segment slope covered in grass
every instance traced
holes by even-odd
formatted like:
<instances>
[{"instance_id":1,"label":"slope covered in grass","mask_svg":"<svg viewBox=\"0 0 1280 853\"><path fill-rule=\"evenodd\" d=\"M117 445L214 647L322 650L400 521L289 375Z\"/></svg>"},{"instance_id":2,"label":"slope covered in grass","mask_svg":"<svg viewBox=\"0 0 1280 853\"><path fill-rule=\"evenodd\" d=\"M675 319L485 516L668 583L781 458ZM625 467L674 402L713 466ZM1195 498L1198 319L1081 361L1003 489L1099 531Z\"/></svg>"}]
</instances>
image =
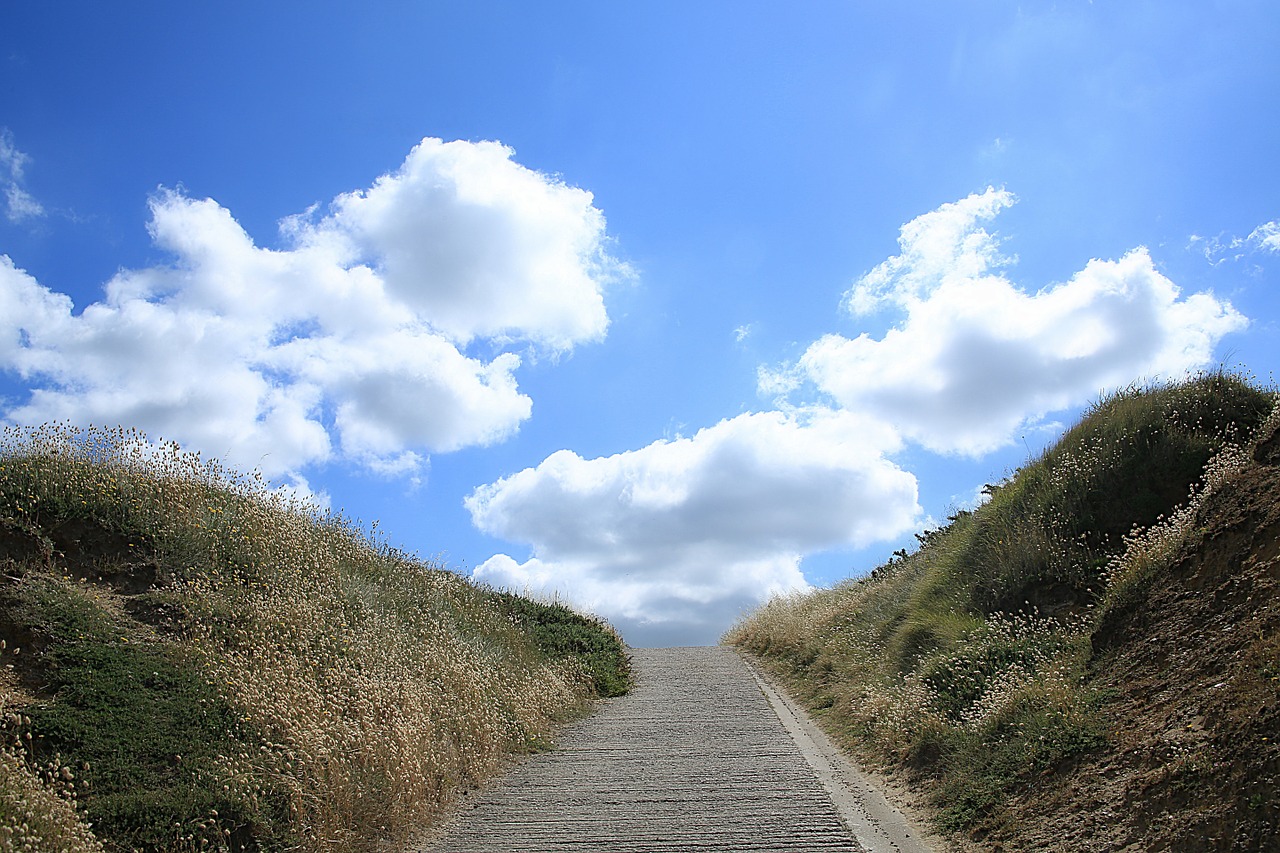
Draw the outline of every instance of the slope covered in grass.
<instances>
[{"instance_id":1,"label":"slope covered in grass","mask_svg":"<svg viewBox=\"0 0 1280 853\"><path fill-rule=\"evenodd\" d=\"M564 608L475 587L461 577L372 540L347 521L169 446L158 449L137 432L56 427L6 430L0 450L0 787L0 848L18 850L363 850L423 828L462 789L486 777L506 752L543 748L552 722L583 710L592 697L624 692L629 680L625 648L609 626Z\"/></svg>"},{"instance_id":2,"label":"slope covered in grass","mask_svg":"<svg viewBox=\"0 0 1280 853\"><path fill-rule=\"evenodd\" d=\"M973 512L959 512L945 528L922 535L919 549L876 570L867 578L767 604L731 629L725 640L763 658L863 762L904 775L929 794L941 827L1000 849L1141 850L1263 849L1280 824L1276 803L1280 769L1277 655L1280 624L1280 477L1275 396L1230 375L1214 374L1180 384L1124 391L1100 402L1053 447L1002 483L989 487L990 501Z\"/></svg>"}]
</instances>

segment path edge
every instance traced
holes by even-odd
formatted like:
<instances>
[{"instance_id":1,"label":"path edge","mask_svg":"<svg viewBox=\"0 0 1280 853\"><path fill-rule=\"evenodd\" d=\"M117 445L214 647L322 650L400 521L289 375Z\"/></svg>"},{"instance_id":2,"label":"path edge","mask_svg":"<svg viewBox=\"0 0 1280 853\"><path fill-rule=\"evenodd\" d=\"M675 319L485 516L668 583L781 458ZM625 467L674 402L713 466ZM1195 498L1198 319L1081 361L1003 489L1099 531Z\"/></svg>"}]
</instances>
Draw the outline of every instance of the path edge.
<instances>
[{"instance_id":1,"label":"path edge","mask_svg":"<svg viewBox=\"0 0 1280 853\"><path fill-rule=\"evenodd\" d=\"M943 840L922 828L889 801L879 786L849 759L816 724L805 710L793 701L781 687L777 686L756 660L740 650L735 649L784 726L830 796L841 820L867 853L940 853L948 847Z\"/></svg>"}]
</instances>

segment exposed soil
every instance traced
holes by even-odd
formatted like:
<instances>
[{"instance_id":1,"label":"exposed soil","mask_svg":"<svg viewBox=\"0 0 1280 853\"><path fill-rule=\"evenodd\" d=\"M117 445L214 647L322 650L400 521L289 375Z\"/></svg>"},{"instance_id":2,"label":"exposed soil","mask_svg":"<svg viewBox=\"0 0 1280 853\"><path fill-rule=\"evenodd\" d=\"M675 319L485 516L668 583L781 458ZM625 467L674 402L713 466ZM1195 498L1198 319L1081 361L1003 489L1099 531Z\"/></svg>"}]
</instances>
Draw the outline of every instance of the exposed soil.
<instances>
[{"instance_id":1,"label":"exposed soil","mask_svg":"<svg viewBox=\"0 0 1280 853\"><path fill-rule=\"evenodd\" d=\"M1198 517L1197 536L1139 604L1107 621L1094 636L1093 683L1106 692L1112 743L1107 749L1052 770L1013 800L997 826L986 827L981 836L994 850L1151 851L1280 851L1280 464L1280 435L1273 435L1258 445L1254 464L1207 501Z\"/></svg>"},{"instance_id":2,"label":"exposed soil","mask_svg":"<svg viewBox=\"0 0 1280 853\"><path fill-rule=\"evenodd\" d=\"M43 653L48 641L42 626L33 623L18 600L17 587L34 567L38 572L49 571L83 582L99 596L108 596L137 621L159 630L172 630L177 621L173 606L154 592L159 580L158 563L150 546L90 520L61 519L46 525L19 526L12 523L0 524L0 663L9 669L23 689L35 696L45 696L46 666Z\"/></svg>"}]
</instances>

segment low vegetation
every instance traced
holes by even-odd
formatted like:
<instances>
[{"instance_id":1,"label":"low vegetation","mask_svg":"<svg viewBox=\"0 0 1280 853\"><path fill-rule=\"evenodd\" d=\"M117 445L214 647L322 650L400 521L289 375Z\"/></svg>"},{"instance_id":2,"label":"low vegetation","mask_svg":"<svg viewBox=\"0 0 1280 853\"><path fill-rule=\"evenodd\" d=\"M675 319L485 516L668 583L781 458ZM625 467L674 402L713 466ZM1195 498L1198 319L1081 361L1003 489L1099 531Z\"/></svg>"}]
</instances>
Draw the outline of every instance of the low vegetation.
<instances>
[{"instance_id":1,"label":"low vegetation","mask_svg":"<svg viewBox=\"0 0 1280 853\"><path fill-rule=\"evenodd\" d=\"M774 599L734 627L724 639L763 659L865 764L906 775L930 795L941 828L1012 849L1255 849L1277 826L1277 679L1245 661L1275 661L1280 616L1276 551L1280 474L1262 450L1280 425L1274 394L1233 375L1216 373L1178 384L1128 389L1102 400L1053 447L986 492L990 499L977 510L957 512L945 527L920 535L918 551L901 553L869 576L805 595ZM1237 728L1229 730L1205 709L1237 707Z\"/></svg>"},{"instance_id":2,"label":"low vegetation","mask_svg":"<svg viewBox=\"0 0 1280 853\"><path fill-rule=\"evenodd\" d=\"M4 431L0 454L0 850L62 851L125 850L367 850L425 827L464 788L486 778L506 752L544 748L554 722L584 710L592 697L624 693L630 683L625 648L609 626L564 607L475 587L453 572L398 552L348 520L170 445L156 446L138 432L53 426Z\"/></svg>"}]
</instances>

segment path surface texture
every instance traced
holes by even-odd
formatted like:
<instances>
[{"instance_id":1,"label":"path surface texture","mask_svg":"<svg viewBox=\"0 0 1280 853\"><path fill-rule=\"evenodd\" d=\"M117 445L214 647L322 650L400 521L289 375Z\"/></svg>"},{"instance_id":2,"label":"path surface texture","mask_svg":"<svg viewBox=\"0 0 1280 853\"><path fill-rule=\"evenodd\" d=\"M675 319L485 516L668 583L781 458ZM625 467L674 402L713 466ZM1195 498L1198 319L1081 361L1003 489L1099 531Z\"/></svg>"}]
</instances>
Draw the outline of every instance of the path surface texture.
<instances>
[{"instance_id":1,"label":"path surface texture","mask_svg":"<svg viewBox=\"0 0 1280 853\"><path fill-rule=\"evenodd\" d=\"M501 851L699 851L853 851L914 853L928 850L905 820L825 739L802 712L789 703L734 650L721 647L634 650L637 685L630 695L604 702L598 712L562 732L556 748L521 762L493 789L477 794L440 836L419 849L441 853L497 853Z\"/></svg>"}]
</instances>

